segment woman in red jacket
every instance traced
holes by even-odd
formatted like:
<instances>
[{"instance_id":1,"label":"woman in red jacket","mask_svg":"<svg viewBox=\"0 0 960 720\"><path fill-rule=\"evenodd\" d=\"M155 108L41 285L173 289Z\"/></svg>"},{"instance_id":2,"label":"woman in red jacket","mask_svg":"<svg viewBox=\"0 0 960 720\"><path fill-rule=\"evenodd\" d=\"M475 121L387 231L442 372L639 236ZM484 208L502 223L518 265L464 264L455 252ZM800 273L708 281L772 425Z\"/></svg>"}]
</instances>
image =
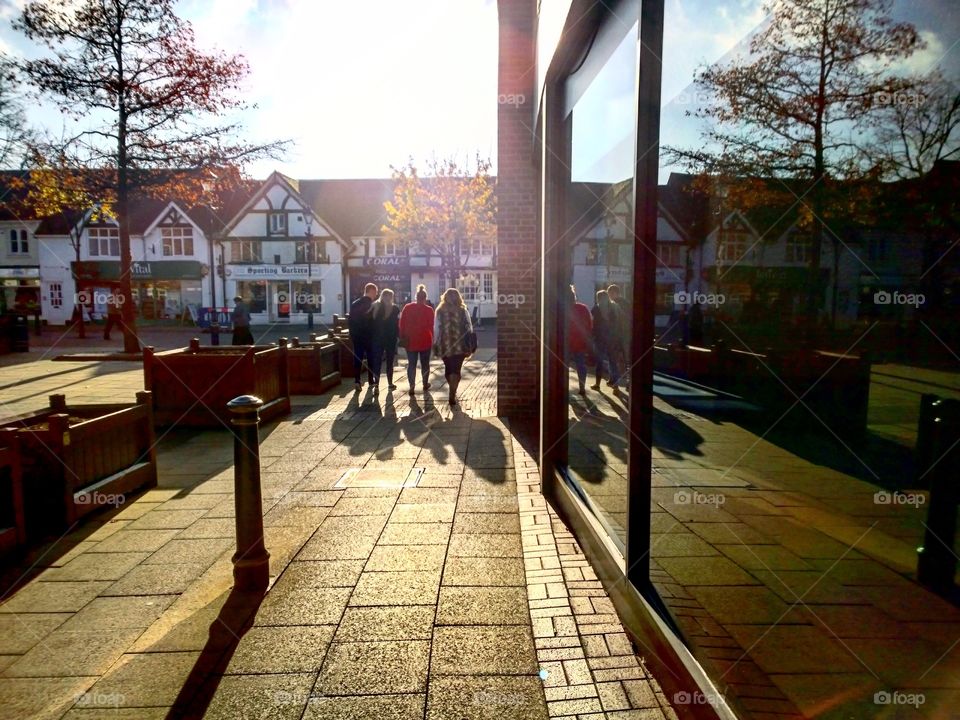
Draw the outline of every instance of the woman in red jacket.
<instances>
[{"instance_id":1,"label":"woman in red jacket","mask_svg":"<svg viewBox=\"0 0 960 720\"><path fill-rule=\"evenodd\" d=\"M415 381L418 359L420 363L424 392L431 387L428 381L430 357L434 338L434 329L435 311L427 302L427 292L423 284L417 287L416 302L406 304L401 312L399 320L399 331L400 343L407 350L408 362L407 374L410 387L409 392L413 396L415 389Z\"/></svg>"},{"instance_id":2,"label":"woman in red jacket","mask_svg":"<svg viewBox=\"0 0 960 720\"><path fill-rule=\"evenodd\" d=\"M569 352L573 359L576 366L579 383L579 395L586 395L586 389L585 385L587 374L586 356L590 349L593 325L590 309L584 304L577 301L575 288L571 285L569 298L570 302L567 317L567 342Z\"/></svg>"}]
</instances>

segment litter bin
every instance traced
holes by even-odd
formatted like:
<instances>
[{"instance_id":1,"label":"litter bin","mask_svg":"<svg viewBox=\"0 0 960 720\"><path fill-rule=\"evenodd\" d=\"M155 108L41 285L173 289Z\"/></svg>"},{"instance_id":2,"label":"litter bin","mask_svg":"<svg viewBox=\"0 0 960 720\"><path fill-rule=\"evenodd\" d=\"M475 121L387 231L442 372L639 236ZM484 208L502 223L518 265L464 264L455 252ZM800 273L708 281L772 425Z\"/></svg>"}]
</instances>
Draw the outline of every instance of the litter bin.
<instances>
[{"instance_id":1,"label":"litter bin","mask_svg":"<svg viewBox=\"0 0 960 720\"><path fill-rule=\"evenodd\" d=\"M15 313L12 318L12 322L10 327L11 339L11 348L13 352L29 352L29 326L27 314Z\"/></svg>"}]
</instances>

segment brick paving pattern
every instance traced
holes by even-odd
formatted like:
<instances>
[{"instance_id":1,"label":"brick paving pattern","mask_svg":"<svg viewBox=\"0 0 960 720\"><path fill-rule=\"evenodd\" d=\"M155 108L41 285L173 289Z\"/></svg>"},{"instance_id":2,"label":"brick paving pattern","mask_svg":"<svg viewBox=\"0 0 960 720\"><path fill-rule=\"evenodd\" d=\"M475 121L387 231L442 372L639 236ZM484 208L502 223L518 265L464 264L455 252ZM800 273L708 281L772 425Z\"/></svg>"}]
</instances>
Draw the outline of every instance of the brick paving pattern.
<instances>
[{"instance_id":1,"label":"brick paving pattern","mask_svg":"<svg viewBox=\"0 0 960 720\"><path fill-rule=\"evenodd\" d=\"M610 600L576 541L540 493L540 476L535 462L514 438L513 447L517 475L521 527L530 611L540 668L547 673L543 683L550 717L566 720L609 717L625 720L653 720L678 717L633 647L623 628Z\"/></svg>"},{"instance_id":2,"label":"brick paving pattern","mask_svg":"<svg viewBox=\"0 0 960 720\"><path fill-rule=\"evenodd\" d=\"M551 610L539 596L546 580L526 577L533 561L522 534L513 443L508 429L495 416L496 363L492 351L483 350L465 367L461 410L450 409L437 371L431 399L404 392L355 395L346 383L333 395L295 398L292 416L260 429L265 536L274 582L262 601L231 592L234 542L232 442L226 431L172 432L162 440L159 453L160 485L115 511L97 516L54 543L35 549L5 582L21 581L0 607L0 700L6 716L27 718L164 717L251 718L460 718L530 720L575 714L597 717L599 697L618 702L600 682L589 698L582 679L610 668L592 667L584 649L541 679L544 624ZM18 409L45 406L47 392L66 391L69 398L131 397L143 378L139 366L36 363L28 373L23 366L0 368L1 402L18 398ZM593 617L610 617L603 593L581 556L564 554L562 565L570 574L550 576L550 592L589 603ZM629 663L631 651L622 632L604 635L616 663ZM415 467L423 472L417 487L358 487L366 479L403 481ZM561 644L592 632L579 612L567 622ZM634 658L634 676L613 682L629 697L640 664ZM345 487L335 486L347 469L357 470ZM521 459L527 481L533 460ZM37 379L42 372L68 372Z\"/></svg>"}]
</instances>

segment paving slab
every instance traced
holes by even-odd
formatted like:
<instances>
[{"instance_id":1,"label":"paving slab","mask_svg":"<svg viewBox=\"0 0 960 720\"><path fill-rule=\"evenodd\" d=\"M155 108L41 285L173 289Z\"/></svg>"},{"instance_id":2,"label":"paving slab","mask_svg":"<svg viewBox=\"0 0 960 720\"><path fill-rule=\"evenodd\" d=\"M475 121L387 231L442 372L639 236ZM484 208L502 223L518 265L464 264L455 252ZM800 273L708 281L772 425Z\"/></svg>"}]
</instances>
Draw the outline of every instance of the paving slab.
<instances>
[{"instance_id":1,"label":"paving slab","mask_svg":"<svg viewBox=\"0 0 960 720\"><path fill-rule=\"evenodd\" d=\"M390 641L335 643L331 645L315 686L315 691L325 695L358 695L404 693L422 693L426 691L430 651L430 642L418 641Z\"/></svg>"}]
</instances>

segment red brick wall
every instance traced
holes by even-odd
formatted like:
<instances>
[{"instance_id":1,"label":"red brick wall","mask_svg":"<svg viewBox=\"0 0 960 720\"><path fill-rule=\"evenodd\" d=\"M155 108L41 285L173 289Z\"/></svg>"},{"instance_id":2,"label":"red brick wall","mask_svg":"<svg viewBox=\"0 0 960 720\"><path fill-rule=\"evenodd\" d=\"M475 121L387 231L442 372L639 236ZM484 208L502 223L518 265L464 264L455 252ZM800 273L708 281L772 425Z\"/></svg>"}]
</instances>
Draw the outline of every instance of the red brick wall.
<instances>
[{"instance_id":1,"label":"red brick wall","mask_svg":"<svg viewBox=\"0 0 960 720\"><path fill-rule=\"evenodd\" d=\"M516 303L502 303L498 308L498 414L528 424L535 423L539 412L540 325L539 320L539 260L540 256L538 194L539 175L535 157L534 112L536 90L535 27L536 0L498 0L500 34L499 39L497 198L498 204L498 283L501 300L517 299Z\"/></svg>"}]
</instances>

